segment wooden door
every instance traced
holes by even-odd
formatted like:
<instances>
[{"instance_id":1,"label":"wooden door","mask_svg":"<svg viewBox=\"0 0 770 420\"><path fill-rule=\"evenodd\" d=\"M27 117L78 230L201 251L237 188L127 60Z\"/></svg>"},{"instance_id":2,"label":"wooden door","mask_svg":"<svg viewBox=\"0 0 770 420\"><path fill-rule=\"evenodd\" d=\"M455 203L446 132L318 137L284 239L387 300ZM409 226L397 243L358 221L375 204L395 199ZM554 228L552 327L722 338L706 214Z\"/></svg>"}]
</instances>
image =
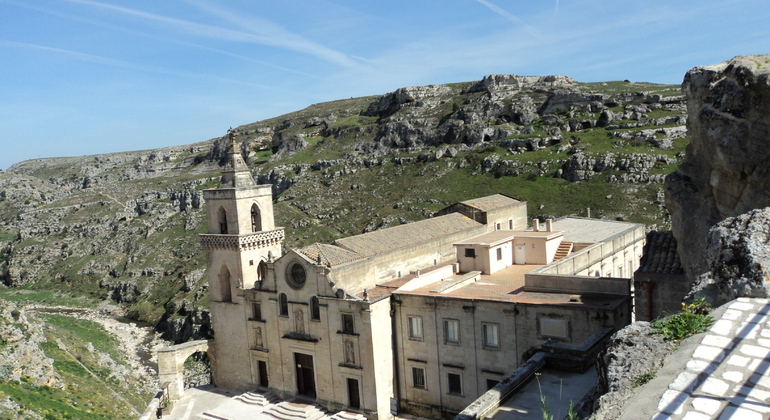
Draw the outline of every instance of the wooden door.
<instances>
[{"instance_id":1,"label":"wooden door","mask_svg":"<svg viewBox=\"0 0 770 420\"><path fill-rule=\"evenodd\" d=\"M313 359L312 355L308 355L299 353L295 353L296 372L297 380L297 393L311 398L315 398L316 394L314 378L314 374Z\"/></svg>"},{"instance_id":2,"label":"wooden door","mask_svg":"<svg viewBox=\"0 0 770 420\"><path fill-rule=\"evenodd\" d=\"M349 398L349 407L359 409L360 405L359 384L357 379L347 378L347 382Z\"/></svg>"},{"instance_id":3,"label":"wooden door","mask_svg":"<svg viewBox=\"0 0 770 420\"><path fill-rule=\"evenodd\" d=\"M263 387L267 387L269 386L267 369L267 365L265 361L258 361L258 363L259 385Z\"/></svg>"}]
</instances>

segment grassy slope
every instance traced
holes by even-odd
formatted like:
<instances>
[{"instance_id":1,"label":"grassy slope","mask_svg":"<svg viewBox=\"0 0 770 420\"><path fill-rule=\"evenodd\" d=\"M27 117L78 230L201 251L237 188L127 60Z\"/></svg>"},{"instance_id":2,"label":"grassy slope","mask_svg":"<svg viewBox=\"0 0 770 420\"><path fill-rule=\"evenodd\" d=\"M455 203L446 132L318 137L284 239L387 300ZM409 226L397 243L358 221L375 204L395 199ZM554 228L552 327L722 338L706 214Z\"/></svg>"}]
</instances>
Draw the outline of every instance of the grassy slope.
<instances>
[{"instance_id":1,"label":"grassy slope","mask_svg":"<svg viewBox=\"0 0 770 420\"><path fill-rule=\"evenodd\" d=\"M23 378L20 382L0 382L0 398L8 397L23 408L15 413L0 412L0 418L32 418L32 411L46 419L124 419L137 418L132 409L142 412L153 395L139 391L134 380L112 377L111 372L100 360L100 353L109 355L111 359L120 364L125 364L115 338L102 329L98 323L66 316L46 314L39 314L39 320L46 324L45 334L48 341L41 345L47 357L52 358L57 375L66 385L61 389L44 386L34 386ZM113 391L123 397L117 399ZM63 343L63 349L58 343ZM130 407L123 400L129 403Z\"/></svg>"}]
</instances>

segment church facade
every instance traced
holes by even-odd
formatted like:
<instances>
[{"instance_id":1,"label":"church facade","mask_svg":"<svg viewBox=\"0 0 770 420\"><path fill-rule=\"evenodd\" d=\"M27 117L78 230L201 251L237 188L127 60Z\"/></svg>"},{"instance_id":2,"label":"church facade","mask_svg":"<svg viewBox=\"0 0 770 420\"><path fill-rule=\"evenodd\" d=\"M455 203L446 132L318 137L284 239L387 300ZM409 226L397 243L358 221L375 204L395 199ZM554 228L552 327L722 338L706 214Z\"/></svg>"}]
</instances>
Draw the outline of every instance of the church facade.
<instances>
[{"instance_id":1,"label":"church facade","mask_svg":"<svg viewBox=\"0 0 770 420\"><path fill-rule=\"evenodd\" d=\"M642 225L593 219L567 218L527 227L526 203L500 194L458 203L439 212L434 218L337 240L331 244L316 244L282 253L283 229L274 225L271 186L256 184L238 152L231 151L219 188L204 190L209 232L200 236L207 255L212 327L216 333L208 348L215 385L238 390L267 389L284 399L299 397L333 410L357 411L371 418L387 419L402 411L433 417L456 413L519 366L526 351L548 340L577 344L602 327L624 327L631 319L630 275L638 266L645 237Z\"/></svg>"}]
</instances>

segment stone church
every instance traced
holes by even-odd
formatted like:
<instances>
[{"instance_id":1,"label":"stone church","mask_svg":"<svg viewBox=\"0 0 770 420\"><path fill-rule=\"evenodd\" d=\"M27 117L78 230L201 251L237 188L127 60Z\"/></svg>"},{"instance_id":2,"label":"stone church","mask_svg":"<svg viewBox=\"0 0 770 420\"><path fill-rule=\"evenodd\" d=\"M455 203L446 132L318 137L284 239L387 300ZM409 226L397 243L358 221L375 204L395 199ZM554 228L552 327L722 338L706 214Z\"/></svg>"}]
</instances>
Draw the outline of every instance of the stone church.
<instances>
[{"instance_id":1,"label":"stone church","mask_svg":"<svg viewBox=\"0 0 770 420\"><path fill-rule=\"evenodd\" d=\"M215 337L207 346L215 385L236 390L266 389L284 399L300 397L330 410L359 412L370 418L388 419L399 411L433 417L456 414L517 368L526 352L548 340L575 345L603 327L619 328L631 322L630 276L638 266L645 237L643 225L575 217L534 223L528 228L526 203L502 194L483 197L451 205L434 218L283 252L284 229L274 225L271 185L257 185L234 147L218 187L204 191L209 233L200 236L207 255L211 316Z\"/></svg>"}]
</instances>

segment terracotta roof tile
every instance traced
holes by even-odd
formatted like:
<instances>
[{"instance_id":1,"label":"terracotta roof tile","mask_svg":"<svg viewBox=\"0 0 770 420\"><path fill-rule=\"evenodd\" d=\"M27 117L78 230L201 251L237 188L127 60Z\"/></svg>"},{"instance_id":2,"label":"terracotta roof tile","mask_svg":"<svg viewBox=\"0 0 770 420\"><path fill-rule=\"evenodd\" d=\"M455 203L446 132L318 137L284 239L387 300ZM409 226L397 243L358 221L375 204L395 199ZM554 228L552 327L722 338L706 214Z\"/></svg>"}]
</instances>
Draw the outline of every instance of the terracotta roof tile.
<instances>
[{"instance_id":1,"label":"terracotta roof tile","mask_svg":"<svg viewBox=\"0 0 770 420\"><path fill-rule=\"evenodd\" d=\"M643 272L667 274L681 274L684 272L677 251L677 242L671 231L662 232L654 231L650 231L647 235L643 256L640 262L640 270Z\"/></svg>"}]
</instances>

